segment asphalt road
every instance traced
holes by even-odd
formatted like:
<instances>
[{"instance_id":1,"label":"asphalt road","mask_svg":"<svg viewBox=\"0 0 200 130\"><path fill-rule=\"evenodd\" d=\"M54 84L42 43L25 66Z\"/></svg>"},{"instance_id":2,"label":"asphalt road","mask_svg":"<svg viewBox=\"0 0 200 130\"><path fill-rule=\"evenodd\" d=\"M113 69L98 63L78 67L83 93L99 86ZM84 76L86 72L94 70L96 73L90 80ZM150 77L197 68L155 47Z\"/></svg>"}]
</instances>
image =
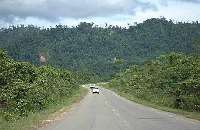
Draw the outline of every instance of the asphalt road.
<instances>
[{"instance_id":1,"label":"asphalt road","mask_svg":"<svg viewBox=\"0 0 200 130\"><path fill-rule=\"evenodd\" d=\"M105 89L100 89L100 95L96 94L89 93L81 102L81 103L71 108L71 110L65 114L63 119L55 122L48 125L44 128L40 128L40 130L200 130L200 122L182 117L176 115L172 113L165 112L144 106L127 100L117 95L113 92Z\"/></svg>"}]
</instances>

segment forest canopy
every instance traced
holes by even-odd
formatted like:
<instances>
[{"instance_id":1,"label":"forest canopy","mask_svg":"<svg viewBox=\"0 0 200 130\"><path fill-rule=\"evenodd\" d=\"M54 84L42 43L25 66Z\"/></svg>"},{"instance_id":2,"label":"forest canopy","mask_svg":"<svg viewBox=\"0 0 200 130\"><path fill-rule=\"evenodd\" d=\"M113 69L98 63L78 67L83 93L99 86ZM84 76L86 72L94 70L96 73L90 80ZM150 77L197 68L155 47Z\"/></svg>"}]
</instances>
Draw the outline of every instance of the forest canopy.
<instances>
[{"instance_id":1,"label":"forest canopy","mask_svg":"<svg viewBox=\"0 0 200 130\"><path fill-rule=\"evenodd\" d=\"M127 28L123 28L118 26L112 26L100 27L92 23L81 22L77 27L70 27L63 25L58 25L55 27L45 28L37 27L32 25L26 26L22 25L18 26L12 26L8 28L0 28L0 48L6 49L11 57L19 61L27 61L36 65L47 64L56 67L66 68L75 71L87 73L91 75L96 75L102 79L109 79L115 73L125 69L128 66L134 64L142 64L146 61L154 58L162 54L166 54L171 52L175 52L189 54L198 54L200 50L200 37L200 26L199 22L187 23L178 22L174 24L172 20L167 20L164 18L154 18L146 20L142 23L136 24ZM46 58L46 63L41 63L39 58L41 55Z\"/></svg>"}]
</instances>

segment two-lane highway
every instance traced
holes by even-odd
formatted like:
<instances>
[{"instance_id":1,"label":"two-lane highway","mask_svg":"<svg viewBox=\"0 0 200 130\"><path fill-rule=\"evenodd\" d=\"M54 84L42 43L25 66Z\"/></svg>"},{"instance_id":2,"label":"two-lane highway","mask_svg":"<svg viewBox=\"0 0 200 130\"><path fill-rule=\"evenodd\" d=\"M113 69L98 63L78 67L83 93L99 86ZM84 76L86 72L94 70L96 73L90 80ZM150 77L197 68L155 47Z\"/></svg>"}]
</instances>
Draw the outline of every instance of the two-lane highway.
<instances>
[{"instance_id":1,"label":"two-lane highway","mask_svg":"<svg viewBox=\"0 0 200 130\"><path fill-rule=\"evenodd\" d=\"M127 100L119 96L112 91L100 88L100 94L94 94L90 93L82 100L80 104L73 107L65 116L63 120L57 121L48 125L48 126L44 128L40 128L40 130L200 130L200 122L182 117L176 115L171 113L161 111L138 104Z\"/></svg>"}]
</instances>

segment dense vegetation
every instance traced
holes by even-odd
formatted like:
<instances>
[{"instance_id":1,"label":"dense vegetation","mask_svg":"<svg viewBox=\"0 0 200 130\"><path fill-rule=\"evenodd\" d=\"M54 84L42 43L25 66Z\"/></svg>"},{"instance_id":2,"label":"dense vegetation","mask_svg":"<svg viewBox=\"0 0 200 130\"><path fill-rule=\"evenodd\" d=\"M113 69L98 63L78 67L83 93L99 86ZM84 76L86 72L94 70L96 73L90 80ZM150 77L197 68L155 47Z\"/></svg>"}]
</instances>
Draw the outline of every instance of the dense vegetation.
<instances>
[{"instance_id":1,"label":"dense vegetation","mask_svg":"<svg viewBox=\"0 0 200 130\"><path fill-rule=\"evenodd\" d=\"M13 26L9 28L4 28L0 29L0 47L6 49L9 55L16 60L23 61L28 61L37 65L41 64L38 57L41 55L47 58L47 64L52 65L55 67L59 67L66 68L80 72L80 75L91 75L96 78L91 79L94 80L100 78L106 79L110 78L110 76L132 64L139 64L145 61L170 52L179 52L188 54L195 53L200 49L199 45L196 44L200 35L200 25L198 22L188 23L173 23L170 19L169 21L164 18L157 19L153 18L145 21L142 23L126 28L115 26L98 27L92 23L81 23L75 27L69 27L61 25L57 25L56 27L47 28L43 28L32 26Z\"/></svg>"},{"instance_id":2,"label":"dense vegetation","mask_svg":"<svg viewBox=\"0 0 200 130\"><path fill-rule=\"evenodd\" d=\"M56 27L42 28L30 25L26 26L23 25L0 29L0 47L6 50L9 56L6 55L4 51L0 51L0 115L3 115L5 119L10 120L25 116L30 112L36 112L48 107L48 104L54 103L58 100L64 97L68 97L72 95L74 91L78 90L78 84L110 79L116 72L122 71L130 65L137 64L124 72L118 73L109 85L113 88L117 90L151 102L175 108L178 108L190 111L200 111L200 66L199 56L190 56L194 54L197 55L200 53L200 25L198 22L188 23L173 23L170 19L169 21L164 18L157 19L153 18L145 21L139 24L125 28L114 26L99 27L91 23L81 23L75 27L69 27L61 25L57 25ZM163 54L171 53L175 53L161 57L155 60L148 62L152 59ZM64 70L66 68L74 72Z\"/></svg>"},{"instance_id":3,"label":"dense vegetation","mask_svg":"<svg viewBox=\"0 0 200 130\"><path fill-rule=\"evenodd\" d=\"M66 98L73 96L74 92L79 91L79 86L76 81L77 77L71 72L66 70L60 69L56 69L49 66L45 66L37 67L34 66L29 63L23 62L17 62L12 59L8 57L4 51L0 50L0 117L7 121L14 120L18 119L18 118L27 116L30 112L35 113L33 112L38 112L46 108L51 104L56 104L59 99Z\"/></svg>"},{"instance_id":4,"label":"dense vegetation","mask_svg":"<svg viewBox=\"0 0 200 130\"><path fill-rule=\"evenodd\" d=\"M188 111L195 111L200 112L200 56L188 56L181 54L171 53L173 54L165 55L161 56L155 60L150 61L141 66L132 66L124 72L117 74L114 79L113 78L109 84L109 87L117 91L125 94L131 96L151 102L156 104L174 108L176 108Z\"/></svg>"}]
</instances>

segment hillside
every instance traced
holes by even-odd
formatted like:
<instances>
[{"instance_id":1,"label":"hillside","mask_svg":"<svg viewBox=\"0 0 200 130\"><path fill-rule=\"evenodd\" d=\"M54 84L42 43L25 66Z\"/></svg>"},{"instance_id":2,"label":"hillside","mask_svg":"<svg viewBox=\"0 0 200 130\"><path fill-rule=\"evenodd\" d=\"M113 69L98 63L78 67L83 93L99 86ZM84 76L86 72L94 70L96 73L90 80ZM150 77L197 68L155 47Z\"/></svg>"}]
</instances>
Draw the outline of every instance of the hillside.
<instances>
[{"instance_id":1,"label":"hillside","mask_svg":"<svg viewBox=\"0 0 200 130\"><path fill-rule=\"evenodd\" d=\"M168 22L165 18L157 19L156 18L147 20L142 23L126 28L122 28L117 26L107 26L104 28L98 26L91 23L81 23L75 27L69 27L62 25L58 25L55 27L47 28L43 28L32 26L15 26L8 28L2 28L0 31L0 48L3 48L7 50L9 55L16 60L21 61L28 61L36 65L40 65L39 55L45 57L47 61L45 64L53 65L55 67L60 67L83 72L92 75L97 75L104 79L109 79L111 75L123 69L132 64L141 64L145 61L156 57L157 56L171 52L179 52L187 54L195 53L199 53L199 47L200 25L198 22L190 23L174 23L170 20Z\"/></svg>"}]
</instances>

